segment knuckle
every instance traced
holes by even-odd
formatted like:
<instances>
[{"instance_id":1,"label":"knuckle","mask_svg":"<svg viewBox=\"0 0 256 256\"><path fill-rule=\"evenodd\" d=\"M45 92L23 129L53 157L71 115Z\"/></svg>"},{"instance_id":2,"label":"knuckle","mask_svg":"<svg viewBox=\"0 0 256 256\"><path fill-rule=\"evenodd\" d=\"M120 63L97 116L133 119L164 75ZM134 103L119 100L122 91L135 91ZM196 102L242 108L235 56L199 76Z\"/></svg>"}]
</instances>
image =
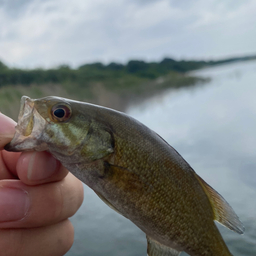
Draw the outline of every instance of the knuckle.
<instances>
[{"instance_id":1,"label":"knuckle","mask_svg":"<svg viewBox=\"0 0 256 256\"><path fill-rule=\"evenodd\" d=\"M72 224L69 220L65 220L63 224L65 232L63 232L61 238L59 240L60 247L62 247L65 252L70 251L68 250L72 247L74 240L74 228Z\"/></svg>"}]
</instances>

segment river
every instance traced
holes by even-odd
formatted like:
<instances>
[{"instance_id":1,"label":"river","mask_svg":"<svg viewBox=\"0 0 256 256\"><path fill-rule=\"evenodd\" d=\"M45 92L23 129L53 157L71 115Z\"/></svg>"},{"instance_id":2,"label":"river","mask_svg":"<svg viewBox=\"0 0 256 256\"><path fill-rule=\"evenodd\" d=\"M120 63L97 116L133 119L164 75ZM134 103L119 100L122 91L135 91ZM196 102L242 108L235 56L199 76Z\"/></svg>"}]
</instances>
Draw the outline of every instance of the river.
<instances>
[{"instance_id":1,"label":"river","mask_svg":"<svg viewBox=\"0 0 256 256\"><path fill-rule=\"evenodd\" d=\"M241 236L217 224L227 245L234 256L256 256L256 250L256 61L250 61L218 66L193 72L194 74L212 78L208 85L200 85L183 89L166 91L149 99L128 108L127 113L140 121L158 133L181 154L200 176L223 196L233 208L245 226L245 234ZM116 213L105 205L89 188L85 186L85 201L75 216L70 219L75 227L75 241L73 247L66 255L71 256L141 256L146 255L146 241L144 233L128 220ZM182 256L188 255L182 252Z\"/></svg>"}]
</instances>

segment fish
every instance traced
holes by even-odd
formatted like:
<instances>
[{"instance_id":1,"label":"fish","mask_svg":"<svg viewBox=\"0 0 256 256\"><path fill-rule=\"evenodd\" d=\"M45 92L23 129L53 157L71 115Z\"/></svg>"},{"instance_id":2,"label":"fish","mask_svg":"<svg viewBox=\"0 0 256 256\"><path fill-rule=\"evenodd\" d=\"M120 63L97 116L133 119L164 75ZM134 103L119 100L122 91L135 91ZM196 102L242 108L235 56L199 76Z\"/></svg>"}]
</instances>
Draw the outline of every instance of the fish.
<instances>
[{"instance_id":1,"label":"fish","mask_svg":"<svg viewBox=\"0 0 256 256\"><path fill-rule=\"evenodd\" d=\"M14 136L10 143L5 146L5 150L17 152L22 151L48 151L57 159L73 174L92 189L109 207L130 220L146 234L148 256L178 256L182 251L192 256L228 256L232 255L225 243L214 221L218 222L239 234L243 234L244 227L235 212L222 196L203 180L182 157L178 152L156 133L135 119L126 114L104 107L54 96L50 96L38 99L31 99L26 96L22 96L20 110Z\"/></svg>"}]
</instances>

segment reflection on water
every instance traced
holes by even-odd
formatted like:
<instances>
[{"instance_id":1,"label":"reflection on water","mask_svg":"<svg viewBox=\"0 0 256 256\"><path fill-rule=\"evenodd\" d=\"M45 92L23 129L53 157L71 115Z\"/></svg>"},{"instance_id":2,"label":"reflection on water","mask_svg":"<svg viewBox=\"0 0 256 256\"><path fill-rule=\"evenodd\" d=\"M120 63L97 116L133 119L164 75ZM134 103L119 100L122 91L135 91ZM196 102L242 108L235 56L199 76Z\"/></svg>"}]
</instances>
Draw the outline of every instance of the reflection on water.
<instances>
[{"instance_id":1,"label":"reflection on water","mask_svg":"<svg viewBox=\"0 0 256 256\"><path fill-rule=\"evenodd\" d=\"M213 77L208 86L172 91L154 97L136 106L130 107L128 113L157 132L181 153L199 175L217 190L232 206L244 224L246 229L245 235L241 236L219 225L224 238L230 250L235 256L244 255L256 255L256 125L256 103L255 99L256 91L256 62L247 62L223 66L197 71L197 75ZM67 255L114 256L120 255L127 256L146 255L146 241L143 233L129 221L111 210L101 202L93 192L85 187L85 202L79 211L72 219L75 226L76 234L74 246Z\"/></svg>"}]
</instances>

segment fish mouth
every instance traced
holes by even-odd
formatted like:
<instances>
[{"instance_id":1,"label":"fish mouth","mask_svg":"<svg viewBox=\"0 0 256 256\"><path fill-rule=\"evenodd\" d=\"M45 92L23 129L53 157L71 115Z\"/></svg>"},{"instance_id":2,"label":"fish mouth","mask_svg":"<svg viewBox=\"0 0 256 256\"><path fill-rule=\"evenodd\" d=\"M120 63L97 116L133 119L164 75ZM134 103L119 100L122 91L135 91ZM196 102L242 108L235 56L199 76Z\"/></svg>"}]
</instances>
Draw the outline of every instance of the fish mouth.
<instances>
[{"instance_id":1,"label":"fish mouth","mask_svg":"<svg viewBox=\"0 0 256 256\"><path fill-rule=\"evenodd\" d=\"M21 97L20 110L18 117L18 122L15 128L15 134L11 142L5 146L5 150L10 151L16 152L21 151L34 151L32 150L42 151L47 149L46 145L40 143L40 137L44 128L46 124L45 120L38 112L35 107L35 101L26 96Z\"/></svg>"}]
</instances>

